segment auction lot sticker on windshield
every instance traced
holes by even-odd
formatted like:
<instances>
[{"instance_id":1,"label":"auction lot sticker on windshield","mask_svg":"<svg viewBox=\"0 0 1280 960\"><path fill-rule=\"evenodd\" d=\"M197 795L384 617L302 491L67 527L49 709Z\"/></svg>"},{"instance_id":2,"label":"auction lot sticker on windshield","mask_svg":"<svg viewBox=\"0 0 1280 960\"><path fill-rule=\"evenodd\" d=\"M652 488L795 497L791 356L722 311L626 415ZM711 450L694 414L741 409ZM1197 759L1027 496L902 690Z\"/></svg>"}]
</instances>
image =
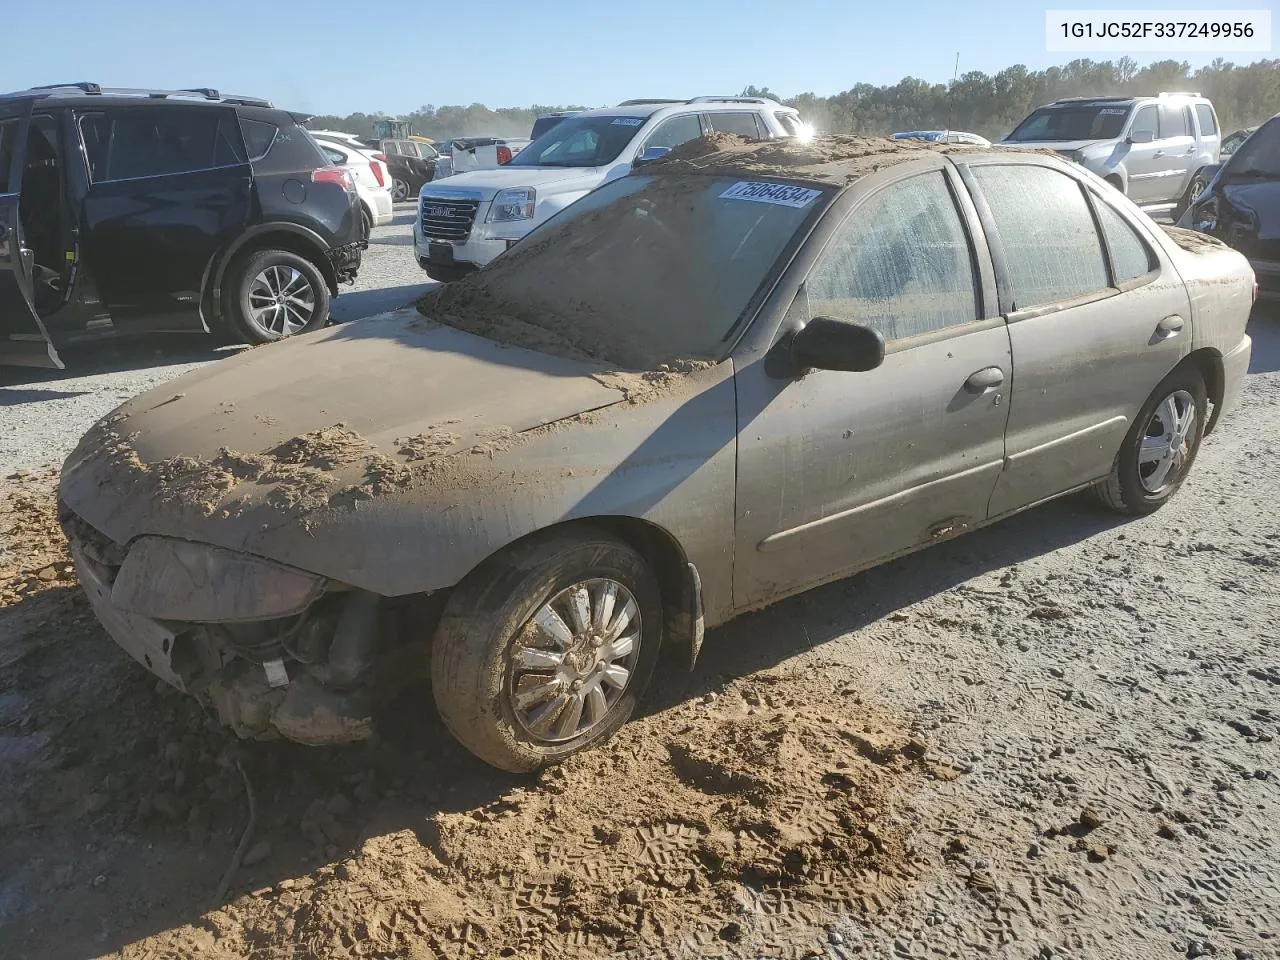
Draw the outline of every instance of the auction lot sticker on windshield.
<instances>
[{"instance_id":1,"label":"auction lot sticker on windshield","mask_svg":"<svg viewBox=\"0 0 1280 960\"><path fill-rule=\"evenodd\" d=\"M639 126L644 122L644 118L620 117L612 119L612 125L631 126Z\"/></svg>"},{"instance_id":2,"label":"auction lot sticker on windshield","mask_svg":"<svg viewBox=\"0 0 1280 960\"><path fill-rule=\"evenodd\" d=\"M789 185L765 182L739 181L720 194L721 199L734 199L783 205L799 208L806 206L822 194L820 190Z\"/></svg>"}]
</instances>

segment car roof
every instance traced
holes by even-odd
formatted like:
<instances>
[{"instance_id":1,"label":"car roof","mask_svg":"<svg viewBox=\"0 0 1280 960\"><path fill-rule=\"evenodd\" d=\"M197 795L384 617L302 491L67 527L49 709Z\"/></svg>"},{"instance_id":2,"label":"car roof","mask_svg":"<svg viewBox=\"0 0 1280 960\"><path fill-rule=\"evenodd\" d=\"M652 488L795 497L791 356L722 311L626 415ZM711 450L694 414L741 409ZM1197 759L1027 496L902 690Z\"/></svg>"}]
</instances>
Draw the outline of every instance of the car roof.
<instances>
[{"instance_id":1,"label":"car roof","mask_svg":"<svg viewBox=\"0 0 1280 960\"><path fill-rule=\"evenodd\" d=\"M750 141L732 134L716 133L682 144L664 157L645 166L643 174L690 174L721 177L766 177L799 181L825 186L845 187L864 177L887 167L936 154L969 154L990 158L992 150L975 145L939 143L920 139L842 135L817 137L803 141L790 138L759 141ZM1053 151L1016 150L1008 153L1020 159L1038 153L1059 159Z\"/></svg>"},{"instance_id":2,"label":"car roof","mask_svg":"<svg viewBox=\"0 0 1280 960\"><path fill-rule=\"evenodd\" d=\"M235 95L224 95L212 88L161 89L104 87L95 83L80 82L74 83L46 85L0 94L0 100L23 100L90 101L96 105L119 105L174 100L189 104L247 106L274 109L274 105L266 99Z\"/></svg>"},{"instance_id":3,"label":"car roof","mask_svg":"<svg viewBox=\"0 0 1280 960\"><path fill-rule=\"evenodd\" d=\"M795 109L766 98L724 97L696 97L683 100L665 99L643 100L629 100L612 107L604 107L575 112L572 116L606 116L651 117L661 112L693 112L710 109L718 111L729 110L755 111L762 108L777 109L792 113L799 113Z\"/></svg>"}]
</instances>

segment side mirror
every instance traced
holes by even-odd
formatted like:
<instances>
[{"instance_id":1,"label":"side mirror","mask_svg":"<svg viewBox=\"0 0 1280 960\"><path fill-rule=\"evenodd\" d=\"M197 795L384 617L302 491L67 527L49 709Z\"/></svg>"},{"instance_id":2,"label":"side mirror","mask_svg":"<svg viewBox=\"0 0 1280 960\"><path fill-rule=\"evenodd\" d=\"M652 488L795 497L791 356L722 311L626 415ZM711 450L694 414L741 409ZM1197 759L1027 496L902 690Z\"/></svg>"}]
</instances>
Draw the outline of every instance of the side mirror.
<instances>
[{"instance_id":1,"label":"side mirror","mask_svg":"<svg viewBox=\"0 0 1280 960\"><path fill-rule=\"evenodd\" d=\"M790 347L791 358L798 368L858 372L868 371L878 367L884 362L885 344L883 336L879 331L848 321L820 316L812 319L793 337Z\"/></svg>"},{"instance_id":2,"label":"side mirror","mask_svg":"<svg viewBox=\"0 0 1280 960\"><path fill-rule=\"evenodd\" d=\"M647 147L634 162L633 166L637 167L660 159L668 154L671 148L667 147Z\"/></svg>"},{"instance_id":3,"label":"side mirror","mask_svg":"<svg viewBox=\"0 0 1280 960\"><path fill-rule=\"evenodd\" d=\"M1155 135L1154 131L1148 130L1137 131L1131 132L1126 141L1131 144L1144 144L1153 142L1155 139Z\"/></svg>"}]
</instances>

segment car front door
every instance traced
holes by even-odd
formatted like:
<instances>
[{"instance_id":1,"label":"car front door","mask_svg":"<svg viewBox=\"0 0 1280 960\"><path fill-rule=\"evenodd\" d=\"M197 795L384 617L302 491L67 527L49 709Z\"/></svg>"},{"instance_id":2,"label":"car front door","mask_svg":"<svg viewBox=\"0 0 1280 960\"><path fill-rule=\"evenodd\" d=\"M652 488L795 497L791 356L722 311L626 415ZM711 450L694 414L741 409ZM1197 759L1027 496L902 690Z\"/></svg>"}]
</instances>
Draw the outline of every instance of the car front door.
<instances>
[{"instance_id":1,"label":"car front door","mask_svg":"<svg viewBox=\"0 0 1280 960\"><path fill-rule=\"evenodd\" d=\"M1124 160L1127 176L1127 186L1126 195L1136 202L1142 204L1155 202L1159 199L1163 188L1164 154L1160 140L1161 135L1159 111L1156 104L1150 103L1141 106L1135 112L1128 131L1127 151Z\"/></svg>"},{"instance_id":2,"label":"car front door","mask_svg":"<svg viewBox=\"0 0 1280 960\"><path fill-rule=\"evenodd\" d=\"M79 112L76 119L89 170L89 186L80 215L85 265L114 324L123 328L155 330L207 330L200 309L206 270L212 259L248 226L254 205L252 176L235 109L218 106L137 106Z\"/></svg>"},{"instance_id":3,"label":"car front door","mask_svg":"<svg viewBox=\"0 0 1280 960\"><path fill-rule=\"evenodd\" d=\"M63 369L63 364L51 344L46 329L34 306L33 257L25 243L22 225L21 193L32 107L29 102L8 106L0 105L0 365L17 365Z\"/></svg>"},{"instance_id":4,"label":"car front door","mask_svg":"<svg viewBox=\"0 0 1280 960\"><path fill-rule=\"evenodd\" d=\"M991 163L966 159L960 166L975 191L1004 290L1014 372L1006 438L1007 460L990 505L995 517L1106 476L1136 414L1158 382L1190 351L1191 331L1188 296L1178 274L1146 233L1145 220L1123 199L1114 205L1070 173L1046 165L1002 159Z\"/></svg>"},{"instance_id":5,"label":"car front door","mask_svg":"<svg viewBox=\"0 0 1280 960\"><path fill-rule=\"evenodd\" d=\"M1003 462L1008 387L1012 373L1008 335L998 309L992 271L969 199L942 159L935 157L871 178L854 188L825 218L839 225L816 234L808 249L818 248L773 349L737 369L739 454L734 593L738 608L754 606L873 564L892 555L957 534L986 519L988 503ZM788 330L817 316L847 319L879 330L887 344L884 364L868 372L797 371L773 361L785 354Z\"/></svg>"}]
</instances>

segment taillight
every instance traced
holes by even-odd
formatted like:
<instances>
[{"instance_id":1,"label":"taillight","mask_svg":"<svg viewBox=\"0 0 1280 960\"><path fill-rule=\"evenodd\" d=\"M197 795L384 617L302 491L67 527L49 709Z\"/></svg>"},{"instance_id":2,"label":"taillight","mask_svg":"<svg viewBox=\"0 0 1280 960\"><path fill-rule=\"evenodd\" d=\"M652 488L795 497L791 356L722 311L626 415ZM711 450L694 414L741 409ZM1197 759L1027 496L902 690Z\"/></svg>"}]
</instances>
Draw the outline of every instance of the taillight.
<instances>
[{"instance_id":1,"label":"taillight","mask_svg":"<svg viewBox=\"0 0 1280 960\"><path fill-rule=\"evenodd\" d=\"M337 184L348 190L352 189L354 184L350 175L346 170L334 167L315 168L310 176L313 183L332 183Z\"/></svg>"},{"instance_id":2,"label":"taillight","mask_svg":"<svg viewBox=\"0 0 1280 960\"><path fill-rule=\"evenodd\" d=\"M512 159L513 155L509 147L504 145L498 145L496 148L497 162L501 165L509 163Z\"/></svg>"},{"instance_id":3,"label":"taillight","mask_svg":"<svg viewBox=\"0 0 1280 960\"><path fill-rule=\"evenodd\" d=\"M379 187L385 187L385 182L382 170L382 164L375 160L371 160L369 166L377 182Z\"/></svg>"}]
</instances>

